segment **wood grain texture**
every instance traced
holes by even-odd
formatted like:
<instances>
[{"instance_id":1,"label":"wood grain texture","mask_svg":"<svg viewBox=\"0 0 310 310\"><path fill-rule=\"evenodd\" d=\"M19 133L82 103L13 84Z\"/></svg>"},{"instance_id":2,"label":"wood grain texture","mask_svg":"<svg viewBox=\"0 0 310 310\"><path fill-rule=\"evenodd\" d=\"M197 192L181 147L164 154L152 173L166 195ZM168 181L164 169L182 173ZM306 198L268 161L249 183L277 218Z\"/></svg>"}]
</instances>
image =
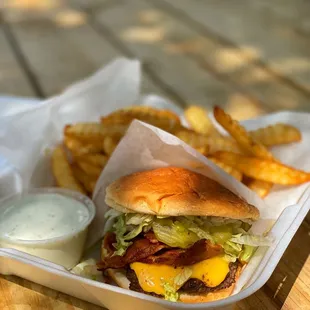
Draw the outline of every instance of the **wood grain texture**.
<instances>
[{"instance_id":1,"label":"wood grain texture","mask_svg":"<svg viewBox=\"0 0 310 310\"><path fill-rule=\"evenodd\" d=\"M267 43L263 41L253 42L256 38L260 38L260 25L252 25L248 18L239 16L247 16L248 11L243 9L238 11L239 6L234 6L241 1L228 2L231 4L224 5L225 1L193 1L181 0L177 2L169 0L146 0L156 6L171 13L182 21L186 20L201 34L189 40L180 40L179 50L189 54L197 61L204 62L207 68L213 69L225 79L245 89L250 94L263 102L262 104L276 110L282 109L309 110L309 93L301 83L290 78L290 73L303 71L303 83L310 83L310 62L308 58L309 54L305 48L302 58L291 52L296 56L294 59L287 55L280 56L282 52L273 51L280 57L270 59L266 66L261 64L266 54L264 49L268 48ZM277 65L276 59L283 59L282 63L286 64L288 73L283 71L279 77L271 67ZM236 38L243 37L243 32L255 31L241 42ZM270 40L275 47L281 48L280 42L274 38ZM291 42L300 42L291 38ZM265 29L264 34L269 32Z\"/></svg>"},{"instance_id":2,"label":"wood grain texture","mask_svg":"<svg viewBox=\"0 0 310 310\"><path fill-rule=\"evenodd\" d=\"M111 44L104 36L100 35L93 30L87 22L88 16L82 12L70 8L66 5L62 4L52 10L46 12L18 14L18 9L6 9L4 17L17 41L22 51L45 95L48 96L54 95L64 90L65 87L90 75L104 65L121 56L126 56L123 52ZM166 97L166 93L146 76L143 79L142 90L146 93L151 92L160 94Z\"/></svg>"},{"instance_id":3,"label":"wood grain texture","mask_svg":"<svg viewBox=\"0 0 310 310\"><path fill-rule=\"evenodd\" d=\"M53 290L20 278L13 276L0 276L0 309L3 310L51 310L82 310L82 309L96 310L105 309L100 307Z\"/></svg>"},{"instance_id":4,"label":"wood grain texture","mask_svg":"<svg viewBox=\"0 0 310 310\"><path fill-rule=\"evenodd\" d=\"M49 1L7 0L15 6L8 6L4 12L6 24L42 92L47 96L57 94L72 83L91 74L102 65L121 55L140 58L145 62L143 91L165 95L183 106L194 102L208 108L215 103L222 105L236 118L242 119L281 109L310 110L309 100L310 96L309 39L309 4L302 0L263 0L209 1L193 0L91 0ZM296 234L267 283L258 292L236 304L236 309L245 310L310 309L310 241L309 214ZM72 309L98 310L102 308L14 276L0 276L0 310L49 309L53 310ZM0 92L29 96L34 95L33 87L14 49L0 26Z\"/></svg>"},{"instance_id":5,"label":"wood grain texture","mask_svg":"<svg viewBox=\"0 0 310 310\"><path fill-rule=\"evenodd\" d=\"M239 46L250 46L256 49L262 59L277 72L284 75L309 90L310 63L309 54L310 40L306 37L297 35L289 25L278 23L273 13L269 14L266 10L262 9L246 0L237 0L233 1L225 0L220 1L214 0L205 1L193 0L189 6L189 1L185 0L181 0L177 2L177 6L181 8L211 30ZM306 7L309 9L309 4L299 2L299 6L294 0L291 4L294 8L296 19ZM282 4L282 1L278 1L278 5L273 5L277 11ZM176 2L172 0L163 0L175 5ZM298 67L299 63L303 63L303 67ZM287 68L290 61L291 68ZM272 1L269 2L272 7Z\"/></svg>"},{"instance_id":6,"label":"wood grain texture","mask_svg":"<svg viewBox=\"0 0 310 310\"><path fill-rule=\"evenodd\" d=\"M104 29L108 29L117 40L128 47L127 48L153 70L162 81L176 92L184 99L187 104L194 102L209 108L216 102L220 105L223 105L237 97L253 106L258 105L256 100L245 94L238 88L223 82L214 75L190 58L174 49L175 42L193 35L192 31L185 25L178 23L163 11L156 10L152 5L143 1L135 0L128 2L119 1L119 4L102 11L96 12L93 17L96 22ZM121 19L117 18L122 12L126 12Z\"/></svg>"}]
</instances>

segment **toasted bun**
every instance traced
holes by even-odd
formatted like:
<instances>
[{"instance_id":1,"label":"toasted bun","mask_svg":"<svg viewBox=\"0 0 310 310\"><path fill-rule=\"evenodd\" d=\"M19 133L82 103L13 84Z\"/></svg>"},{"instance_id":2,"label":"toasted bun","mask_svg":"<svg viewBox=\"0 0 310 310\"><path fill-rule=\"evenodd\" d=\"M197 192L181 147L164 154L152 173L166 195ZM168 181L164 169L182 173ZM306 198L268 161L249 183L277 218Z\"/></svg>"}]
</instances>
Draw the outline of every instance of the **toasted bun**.
<instances>
[{"instance_id":1,"label":"toasted bun","mask_svg":"<svg viewBox=\"0 0 310 310\"><path fill-rule=\"evenodd\" d=\"M259 212L257 208L249 204L243 199L239 197L223 186L211 179L203 175L183 168L173 167L166 167L157 169L135 173L122 177L111 184L107 187L105 201L111 207L125 213L133 213L133 212L166 216L182 216L186 215L201 216L216 216L237 219L252 219L254 220L259 218Z\"/></svg>"},{"instance_id":2,"label":"toasted bun","mask_svg":"<svg viewBox=\"0 0 310 310\"><path fill-rule=\"evenodd\" d=\"M234 289L235 285L235 283L229 287L228 288L213 292L208 293L204 295L192 295L184 293L180 293L180 301L186 303L200 303L209 302L229 297L232 293ZM130 282L126 276L126 272L122 269L123 270L108 269L107 272L110 277L118 286L123 288L125 289L129 289ZM236 281L238 280L241 272L241 268L239 266L236 276Z\"/></svg>"}]
</instances>

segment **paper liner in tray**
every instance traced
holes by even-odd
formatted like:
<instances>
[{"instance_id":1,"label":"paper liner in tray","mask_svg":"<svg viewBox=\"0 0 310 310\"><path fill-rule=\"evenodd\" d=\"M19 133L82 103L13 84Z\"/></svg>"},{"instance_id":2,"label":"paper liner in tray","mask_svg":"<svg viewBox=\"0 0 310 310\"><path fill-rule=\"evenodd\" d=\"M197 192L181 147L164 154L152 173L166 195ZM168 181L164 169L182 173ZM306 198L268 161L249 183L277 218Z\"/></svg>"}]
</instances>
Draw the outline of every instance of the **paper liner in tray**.
<instances>
[{"instance_id":1,"label":"paper liner in tray","mask_svg":"<svg viewBox=\"0 0 310 310\"><path fill-rule=\"evenodd\" d=\"M53 185L53 180L50 165L50 156L48 150L61 140L63 127L67 123L98 120L100 116L122 107L134 104L144 104L170 109L180 114L182 110L164 99L156 96L139 97L140 73L139 62L119 59L94 75L89 79L75 85L59 96L45 101L39 106L1 119L0 130L0 182L0 196L33 187ZM203 156L177 138L157 128L138 121L134 121L114 152L98 181L94 195L97 211L96 217L90 229L87 245L88 248L102 237L104 225L103 215L107 208L104 202L105 188L109 183L123 175L137 171L171 165L181 166L197 171L214 179L259 208L262 217L253 227L254 233L261 233L270 228L271 223L276 222L270 233L274 238L274 244L269 248L260 248L250 262L237 283L235 294L243 287L253 287L257 290L262 283L262 275L271 273L270 266L266 267L266 261L272 261L276 264L310 206L308 184L292 187L276 187L264 201L242 184L224 172ZM247 129L253 129L277 122L288 123L298 127L302 133L302 142L274 148L273 153L285 163L309 171L310 163L307 159L310 149L310 124L307 120L308 114L288 112L283 112L244 122ZM106 293L112 288L104 284L94 283L89 286L88 280L78 279L85 284L89 294L99 296L94 288L100 288ZM207 306L222 305L233 302L249 293L246 288L238 296ZM141 299L155 301L152 297L136 293L119 290L124 295L137 296ZM43 267L28 259L28 264L35 265L39 274ZM36 276L29 279L40 283L41 275ZM59 284L59 290L67 292L65 287ZM55 270L50 266L49 273L55 275ZM175 306L169 305L169 308L182 308L182 305ZM76 276L67 274L71 278L76 280ZM23 276L20 271L14 273ZM27 258L22 261L27 264Z\"/></svg>"}]
</instances>

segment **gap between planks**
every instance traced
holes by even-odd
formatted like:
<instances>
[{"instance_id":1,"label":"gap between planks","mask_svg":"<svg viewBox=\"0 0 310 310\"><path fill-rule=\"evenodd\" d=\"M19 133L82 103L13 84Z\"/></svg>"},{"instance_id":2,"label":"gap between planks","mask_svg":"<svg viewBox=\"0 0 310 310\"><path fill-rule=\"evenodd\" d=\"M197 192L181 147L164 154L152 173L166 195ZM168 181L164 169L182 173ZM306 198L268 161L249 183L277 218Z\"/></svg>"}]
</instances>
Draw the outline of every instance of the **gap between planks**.
<instances>
[{"instance_id":1,"label":"gap between planks","mask_svg":"<svg viewBox=\"0 0 310 310\"><path fill-rule=\"evenodd\" d=\"M163 64L164 68L153 67L160 78L186 100L194 93L194 89L200 93L194 95L194 100L199 99L197 103L206 106L210 105L206 100L216 99L227 100L224 95L220 95L220 89L223 93L227 92L227 88L233 89L245 98L233 101L239 101L238 106L250 105L263 107L268 112L284 109L304 109L309 101L309 97L280 81L259 66L250 64L246 65L246 60L242 60L245 64L235 72L227 73L217 61L217 51L226 50L230 48L211 37L204 36L200 33L169 12L162 9L159 13L165 17L164 23L174 28L168 30L168 34L157 44L143 44L127 41L120 34L137 29L151 29L145 24L139 23L136 15L152 9L159 8L156 1L133 1L129 3L122 1L113 1L119 4L104 11L92 10L92 16L96 23L109 30L113 37L124 44L131 52L143 59L145 57L157 61L159 66ZM199 38L199 43L203 43L201 52L187 53L177 51L176 57L169 56L165 49L171 46L178 45L179 38L183 39L181 45L185 42L190 49L195 42L191 40ZM196 69L197 76L190 77L189 73L196 66L200 67ZM234 49L232 57L236 59L242 51ZM116 17L126 12L122 20L115 20ZM176 72L184 71L184 75L176 76ZM154 28L168 26L161 23ZM190 42L184 41L184 36L190 38ZM183 85L179 82L182 77L184 81ZM158 50L160 42L162 50ZM179 67L174 65L179 61ZM172 69L175 71L173 76ZM110 17L111 13L114 17ZM204 95L202 90L204 87Z\"/></svg>"},{"instance_id":2,"label":"gap between planks","mask_svg":"<svg viewBox=\"0 0 310 310\"><path fill-rule=\"evenodd\" d=\"M89 16L89 20L88 21L90 25L95 31L106 39L112 45L117 49L121 51L124 55L130 58L139 58L119 39L118 39L108 27L102 23L98 23L93 17L93 12L96 12L92 9L85 9L79 1L70 1L71 6L76 9L81 10ZM179 94L179 93L167 85L167 83L157 75L147 63L142 63L143 70L151 80L161 88L175 104L182 108L185 108L187 104L185 100ZM108 9L116 5L122 4L122 1L106 1L103 5L99 7L101 11Z\"/></svg>"},{"instance_id":3,"label":"gap between planks","mask_svg":"<svg viewBox=\"0 0 310 310\"><path fill-rule=\"evenodd\" d=\"M160 7L169 12L181 20L185 21L200 33L208 36L213 38L223 45L234 48L239 49L239 46L231 40L219 33L197 21L176 2L167 0L143 0L151 3L155 6ZM280 81L297 90L307 96L310 96L310 90L297 82L279 72L277 72L269 66L265 60L261 58L256 58L253 60L251 60L251 64L260 67L265 70L276 78Z\"/></svg>"},{"instance_id":4,"label":"gap between planks","mask_svg":"<svg viewBox=\"0 0 310 310\"><path fill-rule=\"evenodd\" d=\"M39 83L37 78L31 68L26 58L23 53L22 49L21 49L19 44L11 30L9 25L5 20L1 11L0 9L0 18L1 22L0 26L1 26L5 37L17 61L25 76L27 77L28 81L32 88L36 96L40 98L45 98L45 95Z\"/></svg>"}]
</instances>

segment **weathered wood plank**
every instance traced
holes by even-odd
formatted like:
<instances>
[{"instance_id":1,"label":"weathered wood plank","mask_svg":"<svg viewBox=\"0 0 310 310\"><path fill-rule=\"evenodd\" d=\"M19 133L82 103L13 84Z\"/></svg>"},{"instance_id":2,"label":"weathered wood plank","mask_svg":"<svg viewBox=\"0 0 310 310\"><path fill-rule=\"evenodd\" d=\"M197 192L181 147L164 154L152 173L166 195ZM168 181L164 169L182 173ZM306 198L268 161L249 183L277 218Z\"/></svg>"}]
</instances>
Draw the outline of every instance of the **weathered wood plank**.
<instances>
[{"instance_id":1,"label":"weathered wood plank","mask_svg":"<svg viewBox=\"0 0 310 310\"><path fill-rule=\"evenodd\" d=\"M242 47L250 47L256 51L261 59L262 59L276 72L289 78L298 85L306 90L310 91L310 62L309 58L310 42L307 38L299 36L288 28L284 29L281 24L274 23L273 14L266 14L263 10L259 11L247 1L241 0L232 1L226 0L218 1L214 0L204 1L193 1L181 0L177 2L170 0L160 0L157 2L163 2L168 3L180 9L187 14L193 19L226 39Z\"/></svg>"},{"instance_id":2,"label":"weathered wood plank","mask_svg":"<svg viewBox=\"0 0 310 310\"><path fill-rule=\"evenodd\" d=\"M272 109L290 109L309 110L309 95L284 82L272 73L256 63L259 56L256 50L248 46L240 48L231 46L230 44L205 31L198 25L193 23L186 19L187 13L181 4L186 3L189 5L188 11L191 12L193 6L182 0L177 3L181 5L181 12L175 2L170 3L162 0L157 1L147 0L160 10L165 10L169 12L181 22L188 23L197 30L200 36L190 38L186 41L186 37L177 44L175 48L181 52L189 54L197 61L218 72L227 79L236 84L244 88L250 93L262 101ZM203 19L201 10L198 16Z\"/></svg>"},{"instance_id":3,"label":"weathered wood plank","mask_svg":"<svg viewBox=\"0 0 310 310\"><path fill-rule=\"evenodd\" d=\"M21 96L26 96L31 97L36 95L27 78L25 74L17 60L12 49L9 44L0 24L0 93Z\"/></svg>"},{"instance_id":4,"label":"weathered wood plank","mask_svg":"<svg viewBox=\"0 0 310 310\"><path fill-rule=\"evenodd\" d=\"M20 20L11 20L9 17L17 15L12 15L7 11L6 17L12 32L15 36L28 62L36 76L46 96L57 94L72 83L86 77L117 57L123 56L123 53L112 45L109 41L94 31L87 23L87 16L81 12L70 10L65 7L49 14L41 14L37 16L33 14L24 17ZM145 92L153 92L165 95L167 94L147 77L143 78L142 90Z\"/></svg>"},{"instance_id":5,"label":"weathered wood plank","mask_svg":"<svg viewBox=\"0 0 310 310\"><path fill-rule=\"evenodd\" d=\"M251 4L255 7L264 10L264 14L273 14L273 18L275 22L284 26L285 28L289 28L294 31L298 34L305 35L309 35L310 31L310 23L309 19L310 13L310 4L308 1L300 0L293 0L295 1L287 0L272 0L274 1L262 0L258 1L254 0L250 0Z\"/></svg>"},{"instance_id":6,"label":"weathered wood plank","mask_svg":"<svg viewBox=\"0 0 310 310\"><path fill-rule=\"evenodd\" d=\"M7 310L16 309L21 310L64 310L103 310L105 309L81 300L53 290L23 279L13 276L0 276L0 293L2 297L0 300L0 310Z\"/></svg>"},{"instance_id":7,"label":"weathered wood plank","mask_svg":"<svg viewBox=\"0 0 310 310\"><path fill-rule=\"evenodd\" d=\"M93 15L95 23L99 24L99 29L107 30L112 33L115 38L129 49L134 54L144 62L171 88L175 90L188 104L194 102L207 107L211 107L215 102L221 105L231 106L237 104L242 101L252 107L254 111L260 113L264 107L260 107L257 101L249 96L241 94L242 90L223 82L208 72L197 63L193 61L186 55L173 51L173 44L175 41L192 35L192 32L187 27L177 23L162 11L156 11L153 6L142 1L134 0L136 1L124 2L117 6L112 7Z\"/></svg>"}]
</instances>

